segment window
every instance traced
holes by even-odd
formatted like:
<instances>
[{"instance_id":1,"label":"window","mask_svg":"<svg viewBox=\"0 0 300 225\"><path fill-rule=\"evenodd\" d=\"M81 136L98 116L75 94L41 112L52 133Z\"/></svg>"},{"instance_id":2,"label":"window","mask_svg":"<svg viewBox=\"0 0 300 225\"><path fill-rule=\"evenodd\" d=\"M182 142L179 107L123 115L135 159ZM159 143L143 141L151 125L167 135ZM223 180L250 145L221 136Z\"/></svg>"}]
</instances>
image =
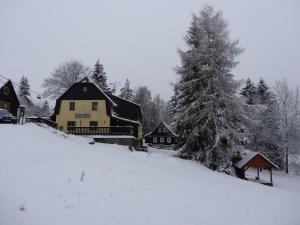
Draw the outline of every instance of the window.
<instances>
[{"instance_id":1,"label":"window","mask_svg":"<svg viewBox=\"0 0 300 225\"><path fill-rule=\"evenodd\" d=\"M158 131L160 134L162 130L161 129L160 127L158 130Z\"/></svg>"},{"instance_id":2,"label":"window","mask_svg":"<svg viewBox=\"0 0 300 225\"><path fill-rule=\"evenodd\" d=\"M167 132L166 131L166 128L163 128L163 133Z\"/></svg>"},{"instance_id":3,"label":"window","mask_svg":"<svg viewBox=\"0 0 300 225\"><path fill-rule=\"evenodd\" d=\"M10 110L10 103L6 103L5 101L4 106L4 108L8 110Z\"/></svg>"},{"instance_id":4,"label":"window","mask_svg":"<svg viewBox=\"0 0 300 225\"><path fill-rule=\"evenodd\" d=\"M167 139L167 143L171 143L171 138L169 136Z\"/></svg>"},{"instance_id":5,"label":"window","mask_svg":"<svg viewBox=\"0 0 300 225\"><path fill-rule=\"evenodd\" d=\"M3 90L5 95L9 95L9 87L6 86L5 85Z\"/></svg>"},{"instance_id":6,"label":"window","mask_svg":"<svg viewBox=\"0 0 300 225\"><path fill-rule=\"evenodd\" d=\"M82 88L82 92L87 92L87 86L83 86Z\"/></svg>"},{"instance_id":7,"label":"window","mask_svg":"<svg viewBox=\"0 0 300 225\"><path fill-rule=\"evenodd\" d=\"M164 143L164 137L160 137L160 143Z\"/></svg>"},{"instance_id":8,"label":"window","mask_svg":"<svg viewBox=\"0 0 300 225\"><path fill-rule=\"evenodd\" d=\"M157 138L155 137L153 137L153 143L157 143Z\"/></svg>"},{"instance_id":9,"label":"window","mask_svg":"<svg viewBox=\"0 0 300 225\"><path fill-rule=\"evenodd\" d=\"M98 121L90 121L90 127L98 127Z\"/></svg>"},{"instance_id":10,"label":"window","mask_svg":"<svg viewBox=\"0 0 300 225\"><path fill-rule=\"evenodd\" d=\"M0 101L0 108L3 108L9 110L10 108L10 103L6 102Z\"/></svg>"},{"instance_id":11,"label":"window","mask_svg":"<svg viewBox=\"0 0 300 225\"><path fill-rule=\"evenodd\" d=\"M98 102L92 102L92 111L97 111L98 109Z\"/></svg>"},{"instance_id":12,"label":"window","mask_svg":"<svg viewBox=\"0 0 300 225\"><path fill-rule=\"evenodd\" d=\"M71 111L75 111L75 102L70 102L69 105L69 110Z\"/></svg>"},{"instance_id":13,"label":"window","mask_svg":"<svg viewBox=\"0 0 300 225\"><path fill-rule=\"evenodd\" d=\"M68 127L76 127L76 121L68 121L67 124Z\"/></svg>"}]
</instances>

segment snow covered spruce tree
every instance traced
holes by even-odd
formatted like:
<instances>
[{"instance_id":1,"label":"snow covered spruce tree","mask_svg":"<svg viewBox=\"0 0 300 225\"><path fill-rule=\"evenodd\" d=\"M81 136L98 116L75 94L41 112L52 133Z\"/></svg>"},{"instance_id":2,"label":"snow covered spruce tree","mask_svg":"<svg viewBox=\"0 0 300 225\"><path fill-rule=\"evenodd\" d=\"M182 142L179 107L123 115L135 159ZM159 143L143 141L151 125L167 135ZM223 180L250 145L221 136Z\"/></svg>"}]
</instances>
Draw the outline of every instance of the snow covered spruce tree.
<instances>
[{"instance_id":1,"label":"snow covered spruce tree","mask_svg":"<svg viewBox=\"0 0 300 225\"><path fill-rule=\"evenodd\" d=\"M130 84L130 82L127 78L124 85L125 86L121 88L120 91L119 97L123 98L130 101L133 101L134 97L134 91L135 90L131 89Z\"/></svg>"},{"instance_id":2,"label":"snow covered spruce tree","mask_svg":"<svg viewBox=\"0 0 300 225\"><path fill-rule=\"evenodd\" d=\"M283 155L281 132L281 126L279 106L273 94L272 96L270 91L269 99L263 104L259 104L252 107L256 110L252 111L251 118L250 134L249 137L250 143L246 146L249 148L264 154L271 160L281 168L283 168L284 154Z\"/></svg>"},{"instance_id":3,"label":"snow covered spruce tree","mask_svg":"<svg viewBox=\"0 0 300 225\"><path fill-rule=\"evenodd\" d=\"M106 92L110 92L110 90L107 83L107 79L106 74L104 70L104 68L102 64L101 65L98 59L97 62L96 62L93 70L92 73L91 77L94 82L103 90Z\"/></svg>"},{"instance_id":4,"label":"snow covered spruce tree","mask_svg":"<svg viewBox=\"0 0 300 225\"><path fill-rule=\"evenodd\" d=\"M241 90L240 94L246 98L246 103L250 105L251 105L255 104L256 100L255 102L257 91L257 90L255 86L252 81L251 81L249 77L246 82L246 83L245 87Z\"/></svg>"},{"instance_id":5,"label":"snow covered spruce tree","mask_svg":"<svg viewBox=\"0 0 300 225\"><path fill-rule=\"evenodd\" d=\"M177 132L182 138L181 142L183 145L180 155L186 158L190 158L201 161L208 167L214 170L228 172L231 157L234 153L236 149L236 145L240 140L244 128L243 123L243 110L235 94L237 86L230 71L239 63L234 59L243 51L238 46L238 41L230 41L227 25L222 16L222 12L215 12L211 6L205 6L198 15L193 15L192 22L185 38L188 49L184 51L179 50L181 61L181 65L176 70L179 75L179 80L176 86L178 88L177 103L175 114Z\"/></svg>"},{"instance_id":6,"label":"snow covered spruce tree","mask_svg":"<svg viewBox=\"0 0 300 225\"><path fill-rule=\"evenodd\" d=\"M256 91L256 95L258 99L258 103L260 104L264 104L268 103L272 100L275 100L271 98L275 96L272 96L271 93L270 88L268 86L265 81L261 78L258 83L257 86Z\"/></svg>"},{"instance_id":7,"label":"snow covered spruce tree","mask_svg":"<svg viewBox=\"0 0 300 225\"><path fill-rule=\"evenodd\" d=\"M49 116L50 112L49 104L47 100L46 99L43 103L41 110L42 115L45 116Z\"/></svg>"},{"instance_id":8,"label":"snow covered spruce tree","mask_svg":"<svg viewBox=\"0 0 300 225\"><path fill-rule=\"evenodd\" d=\"M150 132L152 127L151 128L152 121L151 110L152 106L152 102L151 91L145 86L140 86L136 89L135 93L134 102L141 105L143 112L143 132L146 133Z\"/></svg>"},{"instance_id":9,"label":"snow covered spruce tree","mask_svg":"<svg viewBox=\"0 0 300 225\"><path fill-rule=\"evenodd\" d=\"M19 96L22 97L26 96L30 96L30 86L28 80L25 76L22 76L19 87Z\"/></svg>"}]
</instances>

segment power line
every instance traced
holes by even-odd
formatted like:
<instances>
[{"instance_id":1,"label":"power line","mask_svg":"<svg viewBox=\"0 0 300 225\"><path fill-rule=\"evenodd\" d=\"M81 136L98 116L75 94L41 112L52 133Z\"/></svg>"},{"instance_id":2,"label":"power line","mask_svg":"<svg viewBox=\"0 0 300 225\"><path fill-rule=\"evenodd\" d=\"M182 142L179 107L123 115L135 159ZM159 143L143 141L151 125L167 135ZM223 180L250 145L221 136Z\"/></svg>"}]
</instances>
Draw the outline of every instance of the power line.
<instances>
[{"instance_id":1,"label":"power line","mask_svg":"<svg viewBox=\"0 0 300 225\"><path fill-rule=\"evenodd\" d=\"M16 82L15 82L8 78L0 74L0 76L8 81L9 80L14 84L20 86L20 84ZM29 91L36 94L36 96L37 94L39 98L40 96L40 94L38 92L34 91L31 89Z\"/></svg>"}]
</instances>

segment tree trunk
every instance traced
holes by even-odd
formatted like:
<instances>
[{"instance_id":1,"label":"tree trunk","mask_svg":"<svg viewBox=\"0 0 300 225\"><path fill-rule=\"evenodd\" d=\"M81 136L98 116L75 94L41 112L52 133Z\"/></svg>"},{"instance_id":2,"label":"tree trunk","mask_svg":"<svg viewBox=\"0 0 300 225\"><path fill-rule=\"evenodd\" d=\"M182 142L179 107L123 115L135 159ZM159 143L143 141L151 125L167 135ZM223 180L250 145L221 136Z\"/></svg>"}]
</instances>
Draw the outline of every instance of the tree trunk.
<instances>
[{"instance_id":1,"label":"tree trunk","mask_svg":"<svg viewBox=\"0 0 300 225\"><path fill-rule=\"evenodd\" d=\"M285 158L286 158L285 161L285 168L287 175L289 173L288 164L289 166L288 158L289 154L289 150L287 146L286 145Z\"/></svg>"}]
</instances>

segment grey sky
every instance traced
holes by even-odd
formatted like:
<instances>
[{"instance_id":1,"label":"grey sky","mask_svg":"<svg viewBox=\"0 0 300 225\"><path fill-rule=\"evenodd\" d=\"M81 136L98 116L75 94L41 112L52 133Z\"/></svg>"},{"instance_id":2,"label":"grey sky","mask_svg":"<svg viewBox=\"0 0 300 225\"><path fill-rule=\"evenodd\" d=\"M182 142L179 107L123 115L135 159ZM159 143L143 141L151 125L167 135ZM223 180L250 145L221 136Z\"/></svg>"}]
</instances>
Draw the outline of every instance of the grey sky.
<instances>
[{"instance_id":1,"label":"grey sky","mask_svg":"<svg viewBox=\"0 0 300 225\"><path fill-rule=\"evenodd\" d=\"M167 100L173 92L169 82L177 80L173 69L179 62L177 48L184 48L183 37L189 25L192 12L198 12L204 4L208 2L212 4L216 10L222 10L225 18L229 23L232 38L239 39L242 47L246 48L245 52L239 57L241 64L234 70L237 79L250 77L256 80L261 76L269 82L286 77L293 84L300 84L300 44L300 4L298 0L292 1L239 1L229 0L223 1L179 0L167 1L159 0L143 1L139 0L131 1L90 1L58 0L40 1L30 0L24 1L0 0L0 74L5 75L18 82L23 74L27 76L33 89L40 91L44 78L50 76L52 70L60 63L71 59L77 59L87 65L93 66L98 57L103 64L108 76L108 81L119 81L122 85L126 78L130 79L133 86L146 85L150 88L153 94L159 94Z\"/></svg>"}]
</instances>

